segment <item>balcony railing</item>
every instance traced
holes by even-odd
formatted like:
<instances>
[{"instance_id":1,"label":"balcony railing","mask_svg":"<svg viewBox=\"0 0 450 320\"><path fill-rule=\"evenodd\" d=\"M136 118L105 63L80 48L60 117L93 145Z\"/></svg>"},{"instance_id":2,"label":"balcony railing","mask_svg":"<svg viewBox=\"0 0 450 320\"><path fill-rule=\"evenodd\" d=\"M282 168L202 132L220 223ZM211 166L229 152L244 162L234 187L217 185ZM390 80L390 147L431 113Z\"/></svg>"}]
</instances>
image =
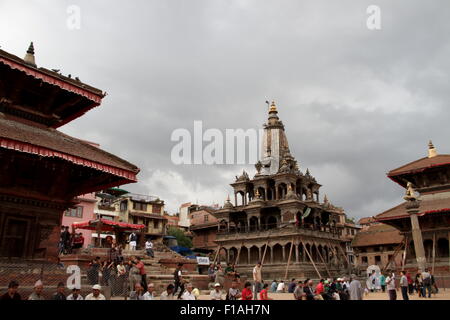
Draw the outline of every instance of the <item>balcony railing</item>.
<instances>
[{"instance_id":1,"label":"balcony railing","mask_svg":"<svg viewBox=\"0 0 450 320\"><path fill-rule=\"evenodd\" d=\"M267 236L271 234L286 233L293 233L307 235L311 235L318 234L324 237L336 239L340 237L336 229L330 228L322 228L302 227L292 226L289 228L280 228L279 225L274 224L272 225L267 225L267 227L259 228L252 227L250 228L234 229L229 231L227 230L219 230L217 233L218 238L223 239L245 236L259 235L260 236Z\"/></svg>"}]
</instances>

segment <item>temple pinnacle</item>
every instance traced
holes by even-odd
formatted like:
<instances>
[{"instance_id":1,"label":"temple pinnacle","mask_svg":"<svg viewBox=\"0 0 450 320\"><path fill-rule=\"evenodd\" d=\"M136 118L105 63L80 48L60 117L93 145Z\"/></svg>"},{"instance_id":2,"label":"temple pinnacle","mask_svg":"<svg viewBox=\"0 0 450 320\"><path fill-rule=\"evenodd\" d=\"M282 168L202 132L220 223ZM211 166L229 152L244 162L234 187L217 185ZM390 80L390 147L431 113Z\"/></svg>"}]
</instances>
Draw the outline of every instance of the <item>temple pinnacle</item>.
<instances>
[{"instance_id":1,"label":"temple pinnacle","mask_svg":"<svg viewBox=\"0 0 450 320\"><path fill-rule=\"evenodd\" d=\"M24 61L28 64L35 67L37 66L35 62L34 49L34 47L33 42L31 42L24 58Z\"/></svg>"},{"instance_id":2,"label":"temple pinnacle","mask_svg":"<svg viewBox=\"0 0 450 320\"><path fill-rule=\"evenodd\" d=\"M429 147L428 150L428 158L431 158L437 156L437 152L431 140L430 139L428 146Z\"/></svg>"}]
</instances>

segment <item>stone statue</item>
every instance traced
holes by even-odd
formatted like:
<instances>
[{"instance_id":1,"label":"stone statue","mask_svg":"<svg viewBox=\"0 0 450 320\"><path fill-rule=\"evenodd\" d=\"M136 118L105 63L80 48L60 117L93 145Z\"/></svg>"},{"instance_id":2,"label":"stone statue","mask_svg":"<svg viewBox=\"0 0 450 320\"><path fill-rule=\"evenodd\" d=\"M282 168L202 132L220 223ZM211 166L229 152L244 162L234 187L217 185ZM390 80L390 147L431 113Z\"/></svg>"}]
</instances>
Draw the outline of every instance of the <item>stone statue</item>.
<instances>
[{"instance_id":1,"label":"stone statue","mask_svg":"<svg viewBox=\"0 0 450 320\"><path fill-rule=\"evenodd\" d=\"M411 182L408 182L407 184L406 193L404 197L405 200L409 201L413 201L417 200L417 195L416 197L415 191Z\"/></svg>"}]
</instances>

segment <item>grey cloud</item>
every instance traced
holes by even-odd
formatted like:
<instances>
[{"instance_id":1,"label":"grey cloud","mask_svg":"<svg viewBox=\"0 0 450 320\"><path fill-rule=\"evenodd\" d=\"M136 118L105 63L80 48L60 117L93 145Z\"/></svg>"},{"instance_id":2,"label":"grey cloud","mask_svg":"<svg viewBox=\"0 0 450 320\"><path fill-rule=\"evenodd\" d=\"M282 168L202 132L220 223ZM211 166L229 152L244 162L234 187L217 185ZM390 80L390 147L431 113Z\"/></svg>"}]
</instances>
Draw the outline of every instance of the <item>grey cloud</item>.
<instances>
[{"instance_id":1,"label":"grey cloud","mask_svg":"<svg viewBox=\"0 0 450 320\"><path fill-rule=\"evenodd\" d=\"M445 153L450 147L446 140L450 132L447 123L450 79L448 1L335 1L120 1L7 1L0 2L0 28L7 31L0 36L1 48L22 56L30 40L34 40L38 65L52 68L56 67L108 92L101 106L62 128L63 132L100 143L103 148L133 162L141 168L140 183L127 186L131 191L155 194L166 200L172 212L184 201L222 202L231 190L229 184L244 167L253 175L252 166L174 166L170 160L172 130L179 128L192 129L194 120L202 120L205 128L259 128L266 119L265 99L275 99L286 128L291 148L303 170L309 167L333 202L345 208L350 216L358 217L376 214L401 201L402 189L385 177L385 172L426 155L427 140L432 138L439 152ZM372 4L380 5L382 15L382 31L369 31L366 27L366 7ZM65 23L69 4L79 5L82 11L82 30L67 30Z\"/></svg>"}]
</instances>

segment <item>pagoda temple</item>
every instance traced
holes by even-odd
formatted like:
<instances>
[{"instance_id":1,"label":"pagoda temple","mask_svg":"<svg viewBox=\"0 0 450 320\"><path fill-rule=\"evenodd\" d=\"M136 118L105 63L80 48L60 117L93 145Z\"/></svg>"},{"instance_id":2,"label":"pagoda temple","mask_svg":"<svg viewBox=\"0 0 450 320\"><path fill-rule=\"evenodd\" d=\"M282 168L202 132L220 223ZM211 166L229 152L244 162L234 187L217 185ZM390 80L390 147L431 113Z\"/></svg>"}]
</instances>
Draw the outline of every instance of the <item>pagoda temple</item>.
<instances>
[{"instance_id":1,"label":"pagoda temple","mask_svg":"<svg viewBox=\"0 0 450 320\"><path fill-rule=\"evenodd\" d=\"M418 246L423 252L426 267L436 272L436 274L448 273L450 264L449 255L450 223L450 154L438 154L431 140L428 146L428 156L409 163L390 171L387 176L402 187L408 189L414 188L419 194L417 198L417 219L423 245ZM418 244L414 242L412 222L408 206L409 200L398 205L375 216L376 221L390 225L398 229L404 237L403 244L400 251L403 255L403 269L418 271L417 259L415 249Z\"/></svg>"},{"instance_id":2,"label":"pagoda temple","mask_svg":"<svg viewBox=\"0 0 450 320\"><path fill-rule=\"evenodd\" d=\"M50 70L38 67L35 60L33 43L23 59L0 49L0 257L40 258L46 259L57 256L57 245L63 212L76 204L75 197L92 192L137 181L138 167L89 143L67 135L56 129L81 116L101 103L104 93L100 90L81 82L77 77L64 76L57 70Z\"/></svg>"},{"instance_id":3,"label":"pagoda temple","mask_svg":"<svg viewBox=\"0 0 450 320\"><path fill-rule=\"evenodd\" d=\"M260 260L263 265L263 275L266 279L272 278L278 279L282 276L310 277L317 278L339 275L350 271L352 264L347 248L358 228L352 223L348 223L344 210L331 204L326 196L321 204L319 194L320 185L307 168L303 174L298 163L290 151L283 122L279 119L276 105L273 101L268 112L268 119L264 126L264 132L260 160L255 164L256 174L251 178L245 170L231 185L234 190L234 204L228 199L220 210L211 212L219 221L216 242L220 255L229 262L236 263L240 272L250 274L253 266Z\"/></svg>"}]
</instances>

